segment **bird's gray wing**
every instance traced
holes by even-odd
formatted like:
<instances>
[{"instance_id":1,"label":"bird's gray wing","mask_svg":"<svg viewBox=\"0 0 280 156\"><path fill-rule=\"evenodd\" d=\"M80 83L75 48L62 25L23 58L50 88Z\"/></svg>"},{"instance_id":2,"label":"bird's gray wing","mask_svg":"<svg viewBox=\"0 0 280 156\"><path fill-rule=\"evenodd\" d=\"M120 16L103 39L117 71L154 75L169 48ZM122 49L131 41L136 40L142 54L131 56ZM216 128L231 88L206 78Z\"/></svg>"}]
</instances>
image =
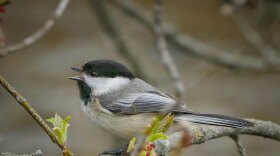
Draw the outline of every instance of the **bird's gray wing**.
<instances>
[{"instance_id":1,"label":"bird's gray wing","mask_svg":"<svg viewBox=\"0 0 280 156\"><path fill-rule=\"evenodd\" d=\"M131 114L147 113L151 113L162 112L169 109L173 107L178 102L174 99L154 92L142 92L140 93L134 93L130 94L126 97L118 99L118 100L110 105L108 109L113 112L119 114L128 114L133 115Z\"/></svg>"}]
</instances>

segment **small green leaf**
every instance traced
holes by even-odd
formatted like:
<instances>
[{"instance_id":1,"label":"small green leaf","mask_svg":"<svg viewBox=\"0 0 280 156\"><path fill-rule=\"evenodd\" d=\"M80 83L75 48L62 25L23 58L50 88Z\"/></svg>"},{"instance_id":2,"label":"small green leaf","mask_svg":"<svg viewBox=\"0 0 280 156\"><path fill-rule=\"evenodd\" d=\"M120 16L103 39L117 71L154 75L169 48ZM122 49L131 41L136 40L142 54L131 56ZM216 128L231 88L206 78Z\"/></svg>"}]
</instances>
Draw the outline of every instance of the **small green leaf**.
<instances>
[{"instance_id":1,"label":"small green leaf","mask_svg":"<svg viewBox=\"0 0 280 156\"><path fill-rule=\"evenodd\" d=\"M136 140L136 139L134 136L130 141L129 146L128 144L127 152L131 152L133 150Z\"/></svg>"},{"instance_id":2,"label":"small green leaf","mask_svg":"<svg viewBox=\"0 0 280 156\"><path fill-rule=\"evenodd\" d=\"M155 116L156 119L154 121L155 123L152 129L152 134L157 133L160 131L161 130L159 130L161 125L161 121L156 117Z\"/></svg>"},{"instance_id":3,"label":"small green leaf","mask_svg":"<svg viewBox=\"0 0 280 156\"><path fill-rule=\"evenodd\" d=\"M168 136L161 132L160 133L156 133L151 135L147 137L147 142L153 142L159 139L164 139L164 140L168 139Z\"/></svg>"},{"instance_id":4,"label":"small green leaf","mask_svg":"<svg viewBox=\"0 0 280 156\"><path fill-rule=\"evenodd\" d=\"M54 124L55 120L55 118L50 118L48 119L45 120L51 123Z\"/></svg>"},{"instance_id":5,"label":"small green leaf","mask_svg":"<svg viewBox=\"0 0 280 156\"><path fill-rule=\"evenodd\" d=\"M66 143L67 137L67 130L69 125L68 122L69 122L71 118L72 117L68 116L64 119L63 119L56 113L54 118L50 118L45 120L49 122L53 125L53 130L55 131L58 136L60 144L62 144L62 145Z\"/></svg>"},{"instance_id":6,"label":"small green leaf","mask_svg":"<svg viewBox=\"0 0 280 156\"><path fill-rule=\"evenodd\" d=\"M152 132L153 134L163 132L163 133L167 131L173 123L174 116L172 115L174 114L169 113L169 114L165 116L162 120L159 120L157 117L157 120L155 120L156 124L155 122L153 129L152 127Z\"/></svg>"},{"instance_id":7,"label":"small green leaf","mask_svg":"<svg viewBox=\"0 0 280 156\"><path fill-rule=\"evenodd\" d=\"M171 113L168 117L165 128L164 128L162 132L164 133L170 128L173 123L174 119L174 115L172 114Z\"/></svg>"},{"instance_id":8,"label":"small green leaf","mask_svg":"<svg viewBox=\"0 0 280 156\"><path fill-rule=\"evenodd\" d=\"M67 116L64 120L64 121L69 122L71 118L71 116Z\"/></svg>"},{"instance_id":9,"label":"small green leaf","mask_svg":"<svg viewBox=\"0 0 280 156\"><path fill-rule=\"evenodd\" d=\"M60 128L56 127L53 128L53 129L56 133L58 135L59 141L60 144L64 144L65 137L63 133Z\"/></svg>"},{"instance_id":10,"label":"small green leaf","mask_svg":"<svg viewBox=\"0 0 280 156\"><path fill-rule=\"evenodd\" d=\"M67 123L69 122L71 118L72 117L68 116L62 121L61 129L64 135L67 136L67 130L68 126L69 126L71 125ZM65 139L65 141L66 141L66 140Z\"/></svg>"},{"instance_id":11,"label":"small green leaf","mask_svg":"<svg viewBox=\"0 0 280 156\"><path fill-rule=\"evenodd\" d=\"M143 150L139 153L139 156L147 156L147 151Z\"/></svg>"}]
</instances>

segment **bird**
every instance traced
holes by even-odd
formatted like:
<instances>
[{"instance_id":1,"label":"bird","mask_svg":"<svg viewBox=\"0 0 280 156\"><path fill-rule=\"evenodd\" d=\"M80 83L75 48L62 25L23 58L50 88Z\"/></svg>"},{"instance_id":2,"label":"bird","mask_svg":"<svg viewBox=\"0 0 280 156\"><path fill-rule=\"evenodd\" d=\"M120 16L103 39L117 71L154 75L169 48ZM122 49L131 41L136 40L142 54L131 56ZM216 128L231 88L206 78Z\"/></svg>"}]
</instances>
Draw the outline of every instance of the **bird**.
<instances>
[{"instance_id":1,"label":"bird","mask_svg":"<svg viewBox=\"0 0 280 156\"><path fill-rule=\"evenodd\" d=\"M72 67L71 69L79 73L77 76L69 77L69 79L74 80L78 83L79 95L81 102L81 106L83 111L90 120L98 127L106 132L110 133L115 136L128 140L142 133L145 128L152 122L152 118L167 111L171 113L174 117L174 122L184 121L195 124L203 124L217 126L222 126L242 129L241 128L253 126L253 123L244 119L218 114L211 114L196 112L191 109L182 101L172 95L160 90L137 77L124 65L118 62L111 60L93 60L85 63L80 67Z\"/></svg>"}]
</instances>

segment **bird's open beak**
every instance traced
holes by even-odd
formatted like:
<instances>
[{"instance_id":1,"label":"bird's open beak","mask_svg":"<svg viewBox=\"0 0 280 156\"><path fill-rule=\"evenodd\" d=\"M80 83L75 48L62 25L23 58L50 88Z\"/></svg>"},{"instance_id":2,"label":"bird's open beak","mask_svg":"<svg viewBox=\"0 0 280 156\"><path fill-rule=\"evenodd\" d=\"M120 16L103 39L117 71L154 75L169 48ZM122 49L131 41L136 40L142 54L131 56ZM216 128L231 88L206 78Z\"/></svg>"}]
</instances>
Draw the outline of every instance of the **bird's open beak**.
<instances>
[{"instance_id":1,"label":"bird's open beak","mask_svg":"<svg viewBox=\"0 0 280 156\"><path fill-rule=\"evenodd\" d=\"M84 81L84 78L81 76L74 76L72 77L68 77L68 79L79 81Z\"/></svg>"},{"instance_id":2,"label":"bird's open beak","mask_svg":"<svg viewBox=\"0 0 280 156\"><path fill-rule=\"evenodd\" d=\"M71 77L69 77L67 78L73 80L78 81L84 81L84 77L82 76L75 76ZM81 68L73 67L71 69L77 72L81 73L82 72Z\"/></svg>"}]
</instances>

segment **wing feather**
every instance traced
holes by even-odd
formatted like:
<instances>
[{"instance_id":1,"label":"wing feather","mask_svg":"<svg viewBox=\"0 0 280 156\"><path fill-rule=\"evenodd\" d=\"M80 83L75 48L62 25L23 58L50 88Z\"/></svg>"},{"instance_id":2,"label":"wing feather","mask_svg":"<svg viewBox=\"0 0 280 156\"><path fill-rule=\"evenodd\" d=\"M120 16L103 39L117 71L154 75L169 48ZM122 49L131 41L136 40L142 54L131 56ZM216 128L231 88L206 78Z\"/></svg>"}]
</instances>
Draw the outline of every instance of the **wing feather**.
<instances>
[{"instance_id":1,"label":"wing feather","mask_svg":"<svg viewBox=\"0 0 280 156\"><path fill-rule=\"evenodd\" d=\"M177 101L176 100L160 94L158 94L151 92L143 92L145 93L140 93L130 94L128 97L122 98L112 104L108 109L113 112L115 113L126 114L133 114L144 113L161 112L175 105Z\"/></svg>"}]
</instances>

